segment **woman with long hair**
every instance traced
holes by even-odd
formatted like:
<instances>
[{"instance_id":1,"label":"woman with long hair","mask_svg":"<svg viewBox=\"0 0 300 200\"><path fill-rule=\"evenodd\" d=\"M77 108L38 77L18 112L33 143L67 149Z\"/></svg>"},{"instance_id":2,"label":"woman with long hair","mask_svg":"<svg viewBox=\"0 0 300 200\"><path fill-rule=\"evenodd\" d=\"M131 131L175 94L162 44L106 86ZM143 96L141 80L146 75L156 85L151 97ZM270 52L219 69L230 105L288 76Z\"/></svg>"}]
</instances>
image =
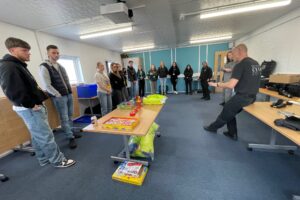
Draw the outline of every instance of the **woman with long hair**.
<instances>
[{"instance_id":1,"label":"woman with long hair","mask_svg":"<svg viewBox=\"0 0 300 200\"><path fill-rule=\"evenodd\" d=\"M138 68L137 75L139 90L139 95L140 97L144 97L145 91L145 73L141 64L140 66L139 64Z\"/></svg>"},{"instance_id":2,"label":"woman with long hair","mask_svg":"<svg viewBox=\"0 0 300 200\"><path fill-rule=\"evenodd\" d=\"M191 96L192 94L192 88L193 74L193 70L190 64L188 64L185 69L184 74L185 83L186 87L186 95L190 94Z\"/></svg>"},{"instance_id":3,"label":"woman with long hair","mask_svg":"<svg viewBox=\"0 0 300 200\"><path fill-rule=\"evenodd\" d=\"M122 92L122 88L125 87L123 78L122 77L119 72L118 65L115 63L111 63L111 71L109 75L110 81L112 88L112 96L113 108L116 108L118 104L119 104L122 102L123 96Z\"/></svg>"},{"instance_id":4,"label":"woman with long hair","mask_svg":"<svg viewBox=\"0 0 300 200\"><path fill-rule=\"evenodd\" d=\"M160 82L161 94L166 95L166 84L167 80L168 70L163 61L161 61L160 64L160 66L157 71Z\"/></svg>"},{"instance_id":5,"label":"woman with long hair","mask_svg":"<svg viewBox=\"0 0 300 200\"><path fill-rule=\"evenodd\" d=\"M232 51L228 51L227 54L226 59L226 63L222 69L223 73L224 73L223 77L223 81L226 82L230 80L232 73L233 69L236 64L233 60ZM223 91L223 102L219 104L223 106L232 96L233 94L233 89L224 88Z\"/></svg>"},{"instance_id":6,"label":"woman with long hair","mask_svg":"<svg viewBox=\"0 0 300 200\"><path fill-rule=\"evenodd\" d=\"M173 92L174 94L178 94L176 87L178 79L178 77L180 74L180 72L179 67L178 67L176 62L173 62L172 65L169 70L169 74L171 78L171 82L173 86Z\"/></svg>"},{"instance_id":7,"label":"woman with long hair","mask_svg":"<svg viewBox=\"0 0 300 200\"><path fill-rule=\"evenodd\" d=\"M101 109L101 113L103 117L105 115L112 111L112 94L111 96L112 90L109 77L107 75L104 71L104 65L100 62L98 62L96 68L97 72L95 74L95 78L97 85L97 93L100 103Z\"/></svg>"},{"instance_id":8,"label":"woman with long hair","mask_svg":"<svg viewBox=\"0 0 300 200\"><path fill-rule=\"evenodd\" d=\"M152 64L149 71L148 71L147 75L149 80L150 80L151 90L151 94L155 94L157 89L157 84L158 76L156 68L154 64Z\"/></svg>"}]
</instances>

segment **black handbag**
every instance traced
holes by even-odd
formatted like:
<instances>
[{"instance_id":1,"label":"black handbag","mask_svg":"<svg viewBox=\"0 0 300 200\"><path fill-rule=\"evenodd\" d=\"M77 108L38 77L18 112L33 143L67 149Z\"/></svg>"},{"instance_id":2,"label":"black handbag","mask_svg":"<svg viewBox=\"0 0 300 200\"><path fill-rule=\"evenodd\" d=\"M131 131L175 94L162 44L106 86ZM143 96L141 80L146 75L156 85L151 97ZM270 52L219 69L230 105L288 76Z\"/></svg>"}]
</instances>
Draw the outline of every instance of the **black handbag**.
<instances>
[{"instance_id":1,"label":"black handbag","mask_svg":"<svg viewBox=\"0 0 300 200\"><path fill-rule=\"evenodd\" d=\"M277 119L274 121L275 125L285 127L293 130L298 131L300 130L300 119L294 116L289 116L291 117L287 117L284 119Z\"/></svg>"}]
</instances>

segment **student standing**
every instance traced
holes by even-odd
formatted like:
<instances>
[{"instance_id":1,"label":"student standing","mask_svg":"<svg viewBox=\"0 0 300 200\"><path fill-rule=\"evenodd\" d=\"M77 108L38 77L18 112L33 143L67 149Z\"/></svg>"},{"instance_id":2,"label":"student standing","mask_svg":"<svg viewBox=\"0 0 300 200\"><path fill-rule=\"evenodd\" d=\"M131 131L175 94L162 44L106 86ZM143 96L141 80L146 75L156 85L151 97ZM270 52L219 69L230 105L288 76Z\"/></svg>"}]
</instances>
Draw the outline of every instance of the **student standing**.
<instances>
[{"instance_id":1,"label":"student standing","mask_svg":"<svg viewBox=\"0 0 300 200\"><path fill-rule=\"evenodd\" d=\"M166 86L168 71L167 67L165 66L163 61L160 62L160 66L157 71L157 72L160 82L161 94L166 95Z\"/></svg>"},{"instance_id":2,"label":"student standing","mask_svg":"<svg viewBox=\"0 0 300 200\"><path fill-rule=\"evenodd\" d=\"M173 92L174 94L178 94L176 87L178 79L178 77L180 74L180 72L179 67L178 67L176 62L173 62L172 65L169 70L169 74L171 78L171 82L173 87Z\"/></svg>"},{"instance_id":3,"label":"student standing","mask_svg":"<svg viewBox=\"0 0 300 200\"><path fill-rule=\"evenodd\" d=\"M210 100L210 92L208 83L212 77L212 71L210 67L209 67L207 62L205 61L203 62L202 63L202 67L200 77L201 87L202 85L203 97L200 99L209 100Z\"/></svg>"},{"instance_id":4,"label":"student standing","mask_svg":"<svg viewBox=\"0 0 300 200\"><path fill-rule=\"evenodd\" d=\"M137 78L138 76L139 91L139 95L140 97L144 97L145 91L145 73L142 67L142 65L139 65L138 67Z\"/></svg>"},{"instance_id":5,"label":"student standing","mask_svg":"<svg viewBox=\"0 0 300 200\"><path fill-rule=\"evenodd\" d=\"M185 83L186 89L186 95L190 94L191 96L192 94L192 88L193 74L193 70L190 64L188 64L185 69L184 74Z\"/></svg>"},{"instance_id":6,"label":"student standing","mask_svg":"<svg viewBox=\"0 0 300 200\"><path fill-rule=\"evenodd\" d=\"M95 80L97 84L97 93L101 107L101 112L102 116L103 116L111 112L112 110L112 98L111 96L112 90L109 77L107 75L104 71L104 65L100 62L98 62L97 65L96 69L97 71L95 74Z\"/></svg>"},{"instance_id":7,"label":"student standing","mask_svg":"<svg viewBox=\"0 0 300 200\"><path fill-rule=\"evenodd\" d=\"M79 138L82 136L78 133L74 134L72 130L73 103L73 99L71 87L68 76L64 67L63 67L57 62L60 56L58 47L54 45L48 45L46 49L47 51L48 59L40 65L40 75L42 82L54 105L59 115L60 121L61 126L64 133L69 141L69 146L72 150L77 147L75 140L75 138Z\"/></svg>"},{"instance_id":8,"label":"student standing","mask_svg":"<svg viewBox=\"0 0 300 200\"><path fill-rule=\"evenodd\" d=\"M110 81L112 88L112 96L113 108L114 110L117 106L117 105L121 103L123 98L122 92L122 88L126 85L124 85L124 81L122 77L119 72L118 65L115 63L111 63L111 71L109 75Z\"/></svg>"},{"instance_id":9,"label":"student standing","mask_svg":"<svg viewBox=\"0 0 300 200\"><path fill-rule=\"evenodd\" d=\"M150 80L151 90L151 94L156 94L157 86L158 74L156 68L154 64L152 64L150 70L149 70L147 75L149 80Z\"/></svg>"},{"instance_id":10,"label":"student standing","mask_svg":"<svg viewBox=\"0 0 300 200\"><path fill-rule=\"evenodd\" d=\"M127 70L128 79L130 83L130 98L133 99L135 97L136 93L136 86L137 76L136 71L133 66L133 61L131 60L127 63L129 63L129 67L128 65Z\"/></svg>"},{"instance_id":11,"label":"student standing","mask_svg":"<svg viewBox=\"0 0 300 200\"><path fill-rule=\"evenodd\" d=\"M226 61L227 59L226 63L222 69L223 73L223 82L226 82L230 80L232 73L234 67L236 63L233 60L232 51L229 51L227 52ZM233 89L228 88L224 88L223 91L223 102L219 104L223 106L226 102L228 102L230 98L231 98L233 93Z\"/></svg>"},{"instance_id":12,"label":"student standing","mask_svg":"<svg viewBox=\"0 0 300 200\"><path fill-rule=\"evenodd\" d=\"M119 71L119 73L124 81L124 87L122 89L123 101L129 101L129 96L127 87L127 83L126 72L125 68L122 67L121 64L117 63Z\"/></svg>"},{"instance_id":13,"label":"student standing","mask_svg":"<svg viewBox=\"0 0 300 200\"><path fill-rule=\"evenodd\" d=\"M4 93L13 105L13 109L23 120L28 129L31 136L32 145L35 150L35 154L41 166L44 166L50 163L54 165L54 167L58 167L62 168L69 167L75 164L75 160L70 159L66 159L64 155L60 150L55 141L54 136L48 122L47 110L43 103L47 98L46 94L41 90L33 76L27 68L27 63L30 59L30 44L20 39L11 37L6 39L5 45L10 54L6 54L0 62L0 84Z\"/></svg>"},{"instance_id":14,"label":"student standing","mask_svg":"<svg viewBox=\"0 0 300 200\"><path fill-rule=\"evenodd\" d=\"M231 78L228 82L224 82L214 83L210 82L209 85L215 87L235 89L235 94L224 106L222 111L219 115L215 121L208 126L204 126L204 129L212 133L216 133L218 129L227 124L228 131L223 132L224 135L234 140L238 140L237 130L236 115L242 111L243 107L247 106L251 104L255 101L258 91L260 83L260 66L258 62L248 56L247 52L247 48L245 44L240 44L232 50L233 56L233 60L238 63L234 67Z\"/></svg>"}]
</instances>

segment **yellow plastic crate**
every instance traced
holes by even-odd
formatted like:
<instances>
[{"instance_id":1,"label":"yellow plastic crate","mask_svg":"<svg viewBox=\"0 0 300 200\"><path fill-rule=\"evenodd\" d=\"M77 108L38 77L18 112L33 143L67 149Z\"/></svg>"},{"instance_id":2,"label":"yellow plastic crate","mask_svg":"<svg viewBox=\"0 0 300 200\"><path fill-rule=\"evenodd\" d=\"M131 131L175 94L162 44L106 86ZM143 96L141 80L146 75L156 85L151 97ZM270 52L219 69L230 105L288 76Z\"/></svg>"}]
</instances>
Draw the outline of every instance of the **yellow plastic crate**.
<instances>
[{"instance_id":1,"label":"yellow plastic crate","mask_svg":"<svg viewBox=\"0 0 300 200\"><path fill-rule=\"evenodd\" d=\"M122 117L112 117L110 118L104 122L103 121L102 127L108 129L118 130L129 131L133 130L137 125L139 121L139 119L138 118Z\"/></svg>"}]
</instances>

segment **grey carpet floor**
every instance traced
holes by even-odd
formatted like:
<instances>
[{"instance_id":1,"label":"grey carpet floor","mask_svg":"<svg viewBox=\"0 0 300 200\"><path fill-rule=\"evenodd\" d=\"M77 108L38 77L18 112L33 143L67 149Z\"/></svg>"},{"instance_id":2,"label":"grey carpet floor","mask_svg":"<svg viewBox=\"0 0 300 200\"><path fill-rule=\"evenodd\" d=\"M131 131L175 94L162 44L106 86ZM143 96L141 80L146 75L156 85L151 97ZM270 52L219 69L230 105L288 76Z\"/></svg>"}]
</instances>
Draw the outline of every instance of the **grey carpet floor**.
<instances>
[{"instance_id":1,"label":"grey carpet floor","mask_svg":"<svg viewBox=\"0 0 300 200\"><path fill-rule=\"evenodd\" d=\"M277 153L261 151L248 152L246 148L248 143L268 143L271 129L248 114L243 112L238 115L239 141L235 142L222 135L222 129L216 134L211 134L204 131L201 127L211 122L216 118L222 107L218 105L221 101L219 95L212 95L212 101L200 101L200 95L182 95L170 95L166 105L161 112L157 120L160 125L161 137L155 139L155 159L151 166L142 187L112 181L111 176L117 167L110 159L110 155L118 153L122 146L122 137L114 135L85 133L82 138L77 140L78 148L74 150L67 149L67 142L61 133L56 133L56 139L62 151L69 157L77 160L77 164L67 169L57 169L50 166L40 167L35 158L26 153L20 152L13 153L0 160L0 173L4 173L11 178L8 182L0 183L0 200L7 200L25 199L29 200L81 200L85 199L92 200L138 200L142 199L151 200L282 200L292 199L292 194L300 194L300 157L298 152L292 156L285 153ZM277 136L280 144L293 144L281 136Z\"/></svg>"}]
</instances>

